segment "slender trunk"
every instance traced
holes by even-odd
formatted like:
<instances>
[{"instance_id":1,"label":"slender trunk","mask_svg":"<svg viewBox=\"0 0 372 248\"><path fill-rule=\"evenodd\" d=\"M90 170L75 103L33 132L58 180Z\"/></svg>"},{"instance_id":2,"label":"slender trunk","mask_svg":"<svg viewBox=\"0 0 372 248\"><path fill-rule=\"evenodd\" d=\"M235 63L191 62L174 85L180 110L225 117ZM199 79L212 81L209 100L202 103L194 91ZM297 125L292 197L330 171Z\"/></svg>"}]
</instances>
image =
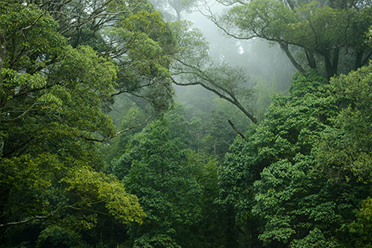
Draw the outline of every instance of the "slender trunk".
<instances>
[{"instance_id":1,"label":"slender trunk","mask_svg":"<svg viewBox=\"0 0 372 248\"><path fill-rule=\"evenodd\" d=\"M177 20L178 21L182 20L181 19L181 10L177 9L176 8Z\"/></svg>"},{"instance_id":2,"label":"slender trunk","mask_svg":"<svg viewBox=\"0 0 372 248\"><path fill-rule=\"evenodd\" d=\"M362 64L363 52L359 51L357 51L356 54L356 58L355 63L354 70L356 70L362 66Z\"/></svg>"},{"instance_id":3,"label":"slender trunk","mask_svg":"<svg viewBox=\"0 0 372 248\"><path fill-rule=\"evenodd\" d=\"M291 9L292 10L296 9L295 8L294 3L293 4L292 0L287 0L287 2L289 6Z\"/></svg>"},{"instance_id":4,"label":"slender trunk","mask_svg":"<svg viewBox=\"0 0 372 248\"><path fill-rule=\"evenodd\" d=\"M337 74L339 58L340 49L339 48L335 48L333 51L333 56L331 59L331 55L330 51L328 51L322 54L324 57L326 72L326 76L327 80L330 80L330 78Z\"/></svg>"},{"instance_id":5,"label":"slender trunk","mask_svg":"<svg viewBox=\"0 0 372 248\"><path fill-rule=\"evenodd\" d=\"M333 75L331 76L337 75L338 71L339 57L340 52L340 48L335 48L333 52L333 58L332 67L332 71Z\"/></svg>"},{"instance_id":6,"label":"slender trunk","mask_svg":"<svg viewBox=\"0 0 372 248\"><path fill-rule=\"evenodd\" d=\"M311 69L316 69L317 67L314 55L314 52L313 51L305 50L305 53L308 61L308 65L309 65Z\"/></svg>"},{"instance_id":7,"label":"slender trunk","mask_svg":"<svg viewBox=\"0 0 372 248\"><path fill-rule=\"evenodd\" d=\"M298 63L290 52L288 46L288 44L281 42L279 42L279 44L281 48L286 54L288 58L289 58L291 62L298 71L302 73L305 73L305 71L299 63Z\"/></svg>"},{"instance_id":8,"label":"slender trunk","mask_svg":"<svg viewBox=\"0 0 372 248\"><path fill-rule=\"evenodd\" d=\"M330 52L328 51L326 52L321 53L324 59L325 69L325 74L327 75L325 75L328 81L330 80L330 79L333 75L332 70L333 68L330 56Z\"/></svg>"},{"instance_id":9,"label":"slender trunk","mask_svg":"<svg viewBox=\"0 0 372 248\"><path fill-rule=\"evenodd\" d=\"M329 56L325 56L324 58L326 73L326 77L328 81L332 76L332 65L330 61Z\"/></svg>"},{"instance_id":10,"label":"slender trunk","mask_svg":"<svg viewBox=\"0 0 372 248\"><path fill-rule=\"evenodd\" d=\"M369 52L366 56L362 61L361 66L367 65L367 64L370 59L372 55L372 51L369 51Z\"/></svg>"}]
</instances>

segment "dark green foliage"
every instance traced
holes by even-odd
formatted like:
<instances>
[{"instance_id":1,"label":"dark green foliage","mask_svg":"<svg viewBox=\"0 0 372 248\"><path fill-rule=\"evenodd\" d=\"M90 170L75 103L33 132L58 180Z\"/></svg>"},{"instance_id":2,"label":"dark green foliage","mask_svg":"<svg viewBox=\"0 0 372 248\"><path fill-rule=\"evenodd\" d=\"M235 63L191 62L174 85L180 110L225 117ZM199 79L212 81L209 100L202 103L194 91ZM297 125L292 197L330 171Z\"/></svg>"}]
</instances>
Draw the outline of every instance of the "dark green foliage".
<instances>
[{"instance_id":1,"label":"dark green foliage","mask_svg":"<svg viewBox=\"0 0 372 248\"><path fill-rule=\"evenodd\" d=\"M324 78L312 73L306 76L299 75L295 77L289 96L277 95L268 109L265 120L247 134L248 143L238 139L231 148L232 152L227 154L225 164L220 170L219 175L221 182L219 202L234 215L236 228L243 228L248 231L242 236L252 236L245 243L259 245L257 238L267 247L305 247L328 247L353 246L355 241L347 226L357 219L353 213L359 208L361 203L369 194L371 188L370 181L362 182L356 166L352 164L354 157L344 157L345 151L329 151L342 144L348 150L356 145L359 149L357 166L368 165L363 147L367 147L369 140L365 135L350 136L357 130L365 130L367 122L352 116L345 127L350 125L350 131L334 129L341 118L351 110L346 105L363 107L368 95L368 84L357 88L357 82L370 82L364 68L350 76L334 79L330 84ZM363 140L359 145L353 141L347 141L352 137ZM347 139L341 142L337 141L347 133ZM359 173L367 176L364 166ZM255 226L254 230L249 229L249 225ZM346 165L337 170L336 166ZM353 93L363 88L363 92ZM332 165L324 165L333 160ZM354 77L361 77L358 79L350 79ZM330 138L332 134L338 135Z\"/></svg>"},{"instance_id":2,"label":"dark green foliage","mask_svg":"<svg viewBox=\"0 0 372 248\"><path fill-rule=\"evenodd\" d=\"M370 231L370 217L371 207L370 203L371 189L371 157L372 153L371 146L371 118L370 103L371 103L372 81L371 74L372 66L360 68L358 71L353 72L346 76L341 76L332 80L337 90L337 96L341 96L347 99L345 107L334 120L334 125L326 129L318 143L315 154L321 170L329 179L335 185L345 185L350 187L349 199L353 199L358 203L353 205L353 207L361 210L354 210L353 214L347 213L352 216L353 223L349 224L351 235L349 239L341 239L346 246L370 247L371 242ZM366 193L357 195L363 188Z\"/></svg>"},{"instance_id":3,"label":"dark green foliage","mask_svg":"<svg viewBox=\"0 0 372 248\"><path fill-rule=\"evenodd\" d=\"M300 53L291 61L303 73L295 75L288 95L276 94L264 117L255 127L247 124L258 122L251 114L252 93L250 81L242 68L237 70L227 64L211 62L207 45L200 34L188 24L166 24L148 1L75 1L4 1L0 2L0 247L183 247L208 248L273 247L277 248L328 247L371 247L372 217L372 135L372 66L362 67L371 55L367 31L371 23L371 4L367 1L281 1L271 0L240 2L225 17L244 34L253 34L278 43L290 58L294 51ZM173 104L170 69L173 65L181 85L199 84L223 98L199 110L192 107L194 96L186 101L188 113L198 113L186 118L186 111L179 105L164 113ZM154 120L142 130L132 130L131 126L146 122L151 112L150 105L157 111ZM105 141L117 136L114 131L131 129L129 135L100 146ZM263 92L258 100L268 105L268 96L275 88L274 79L271 89ZM360 67L357 71L328 80L335 73ZM119 106L113 120L103 112ZM114 96L120 96L117 105L112 105ZM228 118L234 124L235 130L227 123ZM237 130L246 134L237 137ZM223 166L219 161L225 156Z\"/></svg>"},{"instance_id":4,"label":"dark green foliage","mask_svg":"<svg viewBox=\"0 0 372 248\"><path fill-rule=\"evenodd\" d=\"M1 44L0 51L0 217L0 246L11 247L26 245L30 247L75 246L95 246L88 238L90 229L102 234L103 220L114 223L142 222L145 215L138 203L138 198L126 192L123 183L112 176L102 172L104 162L99 145L100 137L109 137L116 133L111 118L102 112L101 106L115 91L118 68L112 59L99 56L95 50L78 42L74 48L69 45L66 38L61 34L64 27L61 19L56 20L55 12L47 12L57 6L48 3L34 2L15 3L14 1L0 2L0 17ZM127 25L142 21L146 23L152 18L156 19L156 26L164 27L159 14L135 13L129 11ZM167 75L167 68L160 66L146 73L159 77L159 71ZM66 1L61 4L75 14L76 1ZM131 62L137 59L136 64L141 70L140 61L146 60L137 54ZM152 42L144 32L150 30L142 30L143 41ZM108 239L111 246L115 246L117 241L124 242L125 240ZM83 44L94 44L93 38ZM94 18L82 14L80 18ZM169 59L160 63L169 65ZM72 30L67 27L65 35ZM80 34L84 36L84 30L79 30ZM71 18L71 23L78 20ZM97 41L102 42L97 34ZM107 14L108 9L101 10ZM101 1L93 1L99 5ZM108 48L102 47L102 52Z\"/></svg>"},{"instance_id":5,"label":"dark green foliage","mask_svg":"<svg viewBox=\"0 0 372 248\"><path fill-rule=\"evenodd\" d=\"M195 147L195 141L193 133L195 128L195 123L186 121L183 106L177 105L175 109L166 113L163 119L155 121L147 126L141 133L137 133L127 145L126 152L117 160L112 163L111 170L126 183L127 189L137 195L148 217L143 225L130 225L129 233L135 247L193 247L197 248L222 247L223 243L221 220L223 216L218 204L213 201L218 196L217 177L218 161L204 156L200 153L193 152L189 147Z\"/></svg>"},{"instance_id":6,"label":"dark green foliage","mask_svg":"<svg viewBox=\"0 0 372 248\"><path fill-rule=\"evenodd\" d=\"M191 159L191 151L187 149L181 138L185 141L188 123L184 120L182 115L176 110L167 114L162 120L155 121L146 127L142 132L135 135L125 154L115 163L113 170L125 183L128 190L139 197L140 203L147 215L145 225L130 225L130 233L134 240L135 247L179 247L182 243L186 244L193 241L192 234L189 229L194 224L199 221L201 217L200 196L202 192L201 186L195 178L196 166ZM185 234L190 238L184 239Z\"/></svg>"},{"instance_id":7,"label":"dark green foliage","mask_svg":"<svg viewBox=\"0 0 372 248\"><path fill-rule=\"evenodd\" d=\"M367 1L306 1L256 0L250 1L218 0L223 3L234 3L227 13L219 18L212 16L212 20L228 34L234 38L243 39L261 38L279 45L297 70L303 73L313 68L328 78L341 73L347 73L368 64L371 54L371 49L364 44L365 34L372 24L371 13L371 3Z\"/></svg>"}]
</instances>

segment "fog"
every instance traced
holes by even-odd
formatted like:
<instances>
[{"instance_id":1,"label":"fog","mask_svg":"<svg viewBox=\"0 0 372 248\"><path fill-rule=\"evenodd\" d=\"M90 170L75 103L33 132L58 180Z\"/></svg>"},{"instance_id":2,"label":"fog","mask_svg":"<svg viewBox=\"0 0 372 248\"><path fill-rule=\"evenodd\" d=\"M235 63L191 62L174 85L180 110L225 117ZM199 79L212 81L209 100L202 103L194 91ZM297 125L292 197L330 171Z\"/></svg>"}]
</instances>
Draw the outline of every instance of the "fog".
<instances>
[{"instance_id":1,"label":"fog","mask_svg":"<svg viewBox=\"0 0 372 248\"><path fill-rule=\"evenodd\" d=\"M216 63L226 63L234 67L242 67L249 78L249 87L255 90L254 99L248 103L251 109L261 112L256 114L262 117L266 108L270 102L270 98L273 93L282 92L286 94L290 86L292 76L296 71L285 54L277 44L271 44L266 41L256 38L249 40L238 40L227 35L214 24L207 16L210 10L215 14L221 14L227 11L227 7L217 3L210 3L209 6L201 5L194 7L192 12L183 14L184 19L193 23L193 26L201 31L209 45L210 50L209 53ZM200 108L207 112L212 106L215 95L199 86L175 86L176 94L176 101L193 108ZM260 102L257 100L264 98L266 99Z\"/></svg>"}]
</instances>

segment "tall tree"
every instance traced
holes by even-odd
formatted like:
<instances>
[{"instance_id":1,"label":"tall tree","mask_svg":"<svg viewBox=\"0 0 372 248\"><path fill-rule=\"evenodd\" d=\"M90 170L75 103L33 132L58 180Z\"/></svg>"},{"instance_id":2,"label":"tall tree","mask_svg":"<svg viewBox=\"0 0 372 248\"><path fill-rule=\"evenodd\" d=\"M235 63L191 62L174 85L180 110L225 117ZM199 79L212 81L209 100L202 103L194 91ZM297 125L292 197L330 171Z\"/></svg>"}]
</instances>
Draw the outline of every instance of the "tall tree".
<instances>
[{"instance_id":1,"label":"tall tree","mask_svg":"<svg viewBox=\"0 0 372 248\"><path fill-rule=\"evenodd\" d=\"M371 183L369 179L370 169L369 163L370 159L368 127L368 113L364 112L369 100L369 86L371 79L369 75L370 65L350 74L350 75L332 79L330 83L319 75L297 76L294 81L289 96L276 96L269 108L265 119L247 135L249 141L237 140L232 147L232 152L226 155L226 164L220 168L221 190L218 202L236 217L235 228L242 229L242 237L248 237L245 244L254 247L259 245L267 247L354 247L358 244L365 245L369 239L367 233L370 227L362 228L369 215L369 198L371 190ZM360 210L359 215L353 214Z\"/></svg>"},{"instance_id":2,"label":"tall tree","mask_svg":"<svg viewBox=\"0 0 372 248\"><path fill-rule=\"evenodd\" d=\"M372 79L370 75L372 70L372 66L359 68L360 69L347 75L343 75L332 80L336 88L336 95L347 98L346 107L342 110L334 121L335 125L326 129L318 143L316 150L316 157L322 172L328 176L336 185L348 184L351 185L357 182L370 186L371 182L370 177L372 172L371 163L372 156L370 128L371 116L369 109L371 98L370 94L372 90ZM343 240L346 246L368 247L371 242L370 230L371 227L369 221L371 210L371 188L369 188L366 195L362 196L363 204L359 203L360 210L357 211L356 220L349 224L351 234L349 238ZM357 191L353 188L352 191Z\"/></svg>"},{"instance_id":3,"label":"tall tree","mask_svg":"<svg viewBox=\"0 0 372 248\"><path fill-rule=\"evenodd\" d=\"M75 0L58 2L50 0L43 0L39 1L24 1L24 4L33 4L38 6L53 17L59 24L57 31L64 36L68 38L69 44L75 48L81 45L89 45L102 56L112 58L114 63L119 67L115 88L117 92L112 92L113 97L121 94L146 100L157 110L166 110L171 104L172 93L171 83L167 77L171 59L170 55L174 53L174 42L167 26L164 22L163 18L148 1L106 0Z\"/></svg>"},{"instance_id":4,"label":"tall tree","mask_svg":"<svg viewBox=\"0 0 372 248\"><path fill-rule=\"evenodd\" d=\"M124 155L114 163L113 171L124 181L129 192L138 196L140 203L147 215L145 223L141 225L130 225L130 233L134 241L134 247L195 247L195 242L197 235L189 229L200 220L201 216L200 196L202 189L195 176L197 167L191 158L191 150L185 148L183 132L187 132L187 122L176 112L170 112L161 120L155 121L149 125L140 133L136 134Z\"/></svg>"},{"instance_id":5,"label":"tall tree","mask_svg":"<svg viewBox=\"0 0 372 248\"><path fill-rule=\"evenodd\" d=\"M235 240L247 237L242 245L248 245L254 247L263 245L258 237L259 231L266 222L265 216L252 211L256 204L255 197L257 198L257 185L256 181L261 179L266 167L275 168L274 164L283 159L293 160L297 154L310 155L312 144L318 133L329 124L329 118L336 115L335 101L330 92L331 88L324 78L315 74L311 74L306 77L300 75L295 79L289 96L278 95L273 100L266 115L266 119L250 130L246 136L248 141L238 138L231 148L231 153L226 154L225 165L220 167L219 176L221 181L219 203L235 217L229 227L241 231L241 235L235 230Z\"/></svg>"},{"instance_id":6,"label":"tall tree","mask_svg":"<svg viewBox=\"0 0 372 248\"><path fill-rule=\"evenodd\" d=\"M237 3L224 15L219 17L211 15L212 21L227 34L237 39L247 40L255 38L261 38L273 42L278 43L298 71L304 72L310 69L316 69L328 78L340 73L346 73L367 64L372 54L370 48L364 44L365 34L372 23L371 14L371 3L367 1L296 1L266 0L262 1L255 0L251 1L219 1L226 4Z\"/></svg>"},{"instance_id":7,"label":"tall tree","mask_svg":"<svg viewBox=\"0 0 372 248\"><path fill-rule=\"evenodd\" d=\"M84 242L75 238L80 236L80 231L94 227L98 213L111 215L123 223L142 222L145 215L138 203L137 197L126 192L123 183L111 176L100 172L104 164L97 145L94 141L101 141L116 135L110 118L101 111L101 102L114 92L117 67L110 61L97 55L92 48L85 46L73 48L67 44L67 39L57 31L58 24L48 13L31 3L14 3L14 1L1 1L0 6L0 30L1 36L0 71L0 180L0 234L1 244L12 248L23 242L39 243L47 246L51 236L60 237L54 241L55 245L67 242ZM33 235L28 236L23 230L32 230Z\"/></svg>"}]
</instances>

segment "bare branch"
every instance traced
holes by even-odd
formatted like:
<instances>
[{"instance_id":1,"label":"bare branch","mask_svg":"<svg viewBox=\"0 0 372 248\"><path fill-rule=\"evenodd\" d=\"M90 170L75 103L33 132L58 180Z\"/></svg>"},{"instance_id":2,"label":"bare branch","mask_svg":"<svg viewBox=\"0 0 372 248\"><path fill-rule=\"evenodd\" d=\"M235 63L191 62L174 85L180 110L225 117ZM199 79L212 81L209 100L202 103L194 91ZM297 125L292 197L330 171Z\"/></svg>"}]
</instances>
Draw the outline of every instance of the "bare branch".
<instances>
[{"instance_id":1,"label":"bare branch","mask_svg":"<svg viewBox=\"0 0 372 248\"><path fill-rule=\"evenodd\" d=\"M36 220L40 220L47 219L53 216L59 212L65 209L70 208L74 208L74 206L72 205L67 205L69 206L64 206L57 209L53 212L47 215L39 216L35 216L25 220L20 221L10 222L2 224L0 224L0 228L8 226L11 226L25 224L32 221Z\"/></svg>"},{"instance_id":2,"label":"bare branch","mask_svg":"<svg viewBox=\"0 0 372 248\"><path fill-rule=\"evenodd\" d=\"M241 110L253 123L257 124L258 122L256 118L243 107L240 103L235 97L230 95L232 97L230 98L224 95L214 88L211 87L207 85L202 82L184 83L179 83L175 80L172 78L171 78L174 84L181 86L199 85L210 91L214 93L220 97L224 99L233 104Z\"/></svg>"},{"instance_id":3,"label":"bare branch","mask_svg":"<svg viewBox=\"0 0 372 248\"><path fill-rule=\"evenodd\" d=\"M37 102L34 103L26 110L24 112L18 116L12 119L6 120L0 120L3 122L13 122L20 119L26 115L29 111L31 111L34 106L36 106Z\"/></svg>"},{"instance_id":4,"label":"bare branch","mask_svg":"<svg viewBox=\"0 0 372 248\"><path fill-rule=\"evenodd\" d=\"M125 129L111 136L104 139L97 139L86 137L81 135L75 134L75 136L82 138L89 141L99 142L101 143L112 139L118 136L123 133L135 128L145 125L151 117L150 115L144 122L135 126L128 127Z\"/></svg>"},{"instance_id":5,"label":"bare branch","mask_svg":"<svg viewBox=\"0 0 372 248\"><path fill-rule=\"evenodd\" d=\"M139 96L134 94L134 91L137 91L143 88L152 86L153 85L157 82L158 82L157 80L145 77L139 77L137 78L141 78L149 80L150 82L146 84L138 86L138 87L133 88L126 90L119 90L119 91L112 94L111 93L111 97L119 95L125 93L132 94L138 97L141 97Z\"/></svg>"},{"instance_id":6,"label":"bare branch","mask_svg":"<svg viewBox=\"0 0 372 248\"><path fill-rule=\"evenodd\" d=\"M234 126L230 119L228 119L228 121L231 126L235 131L237 133L247 142L248 142L248 141L244 135Z\"/></svg>"},{"instance_id":7,"label":"bare branch","mask_svg":"<svg viewBox=\"0 0 372 248\"><path fill-rule=\"evenodd\" d=\"M40 18L46 14L46 12L45 12L42 14L30 25L21 29L21 32L24 37L26 36L24 35L23 31L33 28L40 19Z\"/></svg>"}]
</instances>

